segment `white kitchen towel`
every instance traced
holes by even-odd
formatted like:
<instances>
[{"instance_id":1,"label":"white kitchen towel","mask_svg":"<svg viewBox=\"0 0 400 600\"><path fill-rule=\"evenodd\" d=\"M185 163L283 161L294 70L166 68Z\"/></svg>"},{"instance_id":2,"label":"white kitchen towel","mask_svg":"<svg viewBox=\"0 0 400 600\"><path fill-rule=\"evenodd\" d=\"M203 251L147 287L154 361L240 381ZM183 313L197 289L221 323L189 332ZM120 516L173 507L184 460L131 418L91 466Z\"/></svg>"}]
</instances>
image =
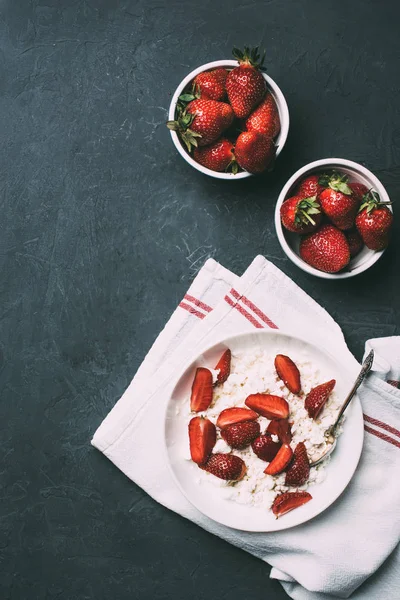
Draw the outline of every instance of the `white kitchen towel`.
<instances>
[{"instance_id":1,"label":"white kitchen towel","mask_svg":"<svg viewBox=\"0 0 400 600\"><path fill-rule=\"evenodd\" d=\"M167 401L173 381L184 363L206 346L223 337L254 328L281 328L323 345L346 361L349 369L356 375L359 365L347 348L341 330L329 314L270 262L259 255L240 279L211 259L206 262L184 298L153 346L126 392L95 433L92 443L129 477L157 501L215 534L253 554L273 566L271 576L280 579L288 594L296 599L323 600L348 597L357 588L357 600L374 600L382 597L382 589L389 589L391 597L400 597L400 586L393 576L399 565L394 552L373 578L361 584L384 563L398 543L400 532L400 487L398 483L400 460L400 390L385 382L385 369L390 378L400 370L400 338L391 338L391 352L380 351L386 344L381 340L370 340L381 359L377 376L372 376L360 392L363 404L366 434L365 444L360 466L346 491L332 507L305 525L272 534L257 534L240 532L218 524L199 513L178 490L166 466L160 461L163 429L163 411L159 408ZM159 437L160 451L154 448L154 440Z\"/></svg>"}]
</instances>

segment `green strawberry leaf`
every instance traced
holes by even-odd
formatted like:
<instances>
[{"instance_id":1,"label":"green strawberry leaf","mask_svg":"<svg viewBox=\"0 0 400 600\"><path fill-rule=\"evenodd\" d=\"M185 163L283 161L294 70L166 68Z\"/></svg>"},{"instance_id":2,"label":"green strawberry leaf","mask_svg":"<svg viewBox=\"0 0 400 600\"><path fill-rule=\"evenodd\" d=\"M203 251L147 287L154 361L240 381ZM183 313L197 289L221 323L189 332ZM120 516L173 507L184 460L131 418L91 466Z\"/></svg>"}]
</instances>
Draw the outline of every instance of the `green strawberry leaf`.
<instances>
[{"instance_id":1,"label":"green strawberry leaf","mask_svg":"<svg viewBox=\"0 0 400 600\"><path fill-rule=\"evenodd\" d=\"M183 94L179 96L179 100L186 103L190 102L196 99L196 96L192 94L186 93Z\"/></svg>"}]
</instances>

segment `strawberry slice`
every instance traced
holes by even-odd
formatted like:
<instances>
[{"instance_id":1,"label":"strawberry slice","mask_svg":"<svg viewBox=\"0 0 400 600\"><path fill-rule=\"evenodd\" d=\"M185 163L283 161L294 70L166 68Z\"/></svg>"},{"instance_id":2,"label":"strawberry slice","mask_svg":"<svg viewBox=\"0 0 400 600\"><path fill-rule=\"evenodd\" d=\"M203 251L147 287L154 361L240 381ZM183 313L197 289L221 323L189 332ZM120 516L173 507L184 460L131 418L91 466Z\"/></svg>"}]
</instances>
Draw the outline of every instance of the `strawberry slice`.
<instances>
[{"instance_id":1,"label":"strawberry slice","mask_svg":"<svg viewBox=\"0 0 400 600\"><path fill-rule=\"evenodd\" d=\"M336 381L333 379L325 383L319 385L311 389L311 390L306 397L304 406L308 413L309 417L314 419L318 417L324 406L330 394L335 387Z\"/></svg>"},{"instance_id":2,"label":"strawberry slice","mask_svg":"<svg viewBox=\"0 0 400 600\"><path fill-rule=\"evenodd\" d=\"M289 486L301 486L307 481L310 473L310 466L306 448L304 442L299 442L294 451L292 461L286 473L285 484Z\"/></svg>"},{"instance_id":3,"label":"strawberry slice","mask_svg":"<svg viewBox=\"0 0 400 600\"><path fill-rule=\"evenodd\" d=\"M293 453L289 445L284 443L279 450L275 457L264 471L265 474L272 475L276 475L282 472L287 467L291 460Z\"/></svg>"},{"instance_id":4,"label":"strawberry slice","mask_svg":"<svg viewBox=\"0 0 400 600\"><path fill-rule=\"evenodd\" d=\"M217 384L221 384L226 381L230 374L231 364L231 352L228 348L223 354L220 359L215 368L215 370L219 370L219 373L217 377Z\"/></svg>"},{"instance_id":5,"label":"strawberry slice","mask_svg":"<svg viewBox=\"0 0 400 600\"><path fill-rule=\"evenodd\" d=\"M267 428L268 433L277 435L279 439L282 443L289 444L292 438L291 429L291 425L287 419L272 419Z\"/></svg>"},{"instance_id":6,"label":"strawberry slice","mask_svg":"<svg viewBox=\"0 0 400 600\"><path fill-rule=\"evenodd\" d=\"M272 506L272 510L273 514L275 514L277 518L298 507L310 501L312 497L308 492L302 491L296 492L285 492L276 497L274 501Z\"/></svg>"},{"instance_id":7,"label":"strawberry slice","mask_svg":"<svg viewBox=\"0 0 400 600\"><path fill-rule=\"evenodd\" d=\"M194 462L200 465L206 463L213 449L216 442L216 427L209 419L198 416L192 418L188 425L189 435L189 440L191 457Z\"/></svg>"},{"instance_id":8,"label":"strawberry slice","mask_svg":"<svg viewBox=\"0 0 400 600\"><path fill-rule=\"evenodd\" d=\"M245 401L246 406L263 416L270 419L279 418L286 419L289 415L289 406L286 400L281 397L269 394L257 393L248 396Z\"/></svg>"},{"instance_id":9,"label":"strawberry slice","mask_svg":"<svg viewBox=\"0 0 400 600\"><path fill-rule=\"evenodd\" d=\"M259 415L255 412L246 408L238 407L231 407L233 408L224 409L218 417L216 425L221 429L233 424L248 421L253 421L257 419Z\"/></svg>"},{"instance_id":10,"label":"strawberry slice","mask_svg":"<svg viewBox=\"0 0 400 600\"><path fill-rule=\"evenodd\" d=\"M299 370L294 362L287 355L278 354L275 359L275 368L277 372L279 378L283 381L285 385L292 393L297 394L301 391L301 387L300 374Z\"/></svg>"},{"instance_id":11,"label":"strawberry slice","mask_svg":"<svg viewBox=\"0 0 400 600\"><path fill-rule=\"evenodd\" d=\"M278 452L281 446L280 442L274 442L269 434L265 434L257 437L252 443L252 448L257 457L266 462L270 462L274 459Z\"/></svg>"},{"instance_id":12,"label":"strawberry slice","mask_svg":"<svg viewBox=\"0 0 400 600\"><path fill-rule=\"evenodd\" d=\"M190 406L191 404L191 411L198 412L206 410L211 405L213 394L213 379L211 371L206 368L201 367L196 369L195 377L192 385Z\"/></svg>"},{"instance_id":13,"label":"strawberry slice","mask_svg":"<svg viewBox=\"0 0 400 600\"><path fill-rule=\"evenodd\" d=\"M243 478L246 472L246 466L243 460L238 455L217 453L211 456L205 465L201 468L221 479L231 481L237 481Z\"/></svg>"},{"instance_id":14,"label":"strawberry slice","mask_svg":"<svg viewBox=\"0 0 400 600\"><path fill-rule=\"evenodd\" d=\"M231 448L242 449L249 445L260 433L260 424L256 421L245 421L247 422L238 423L227 426L221 432L221 436Z\"/></svg>"}]
</instances>

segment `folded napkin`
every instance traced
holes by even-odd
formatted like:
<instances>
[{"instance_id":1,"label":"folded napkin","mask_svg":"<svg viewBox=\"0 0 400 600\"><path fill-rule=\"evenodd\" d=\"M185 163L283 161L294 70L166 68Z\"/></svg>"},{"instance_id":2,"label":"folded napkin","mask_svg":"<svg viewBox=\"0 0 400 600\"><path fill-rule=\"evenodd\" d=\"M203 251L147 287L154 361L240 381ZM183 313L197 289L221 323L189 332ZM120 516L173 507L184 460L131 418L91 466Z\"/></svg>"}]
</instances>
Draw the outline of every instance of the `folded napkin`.
<instances>
[{"instance_id":1,"label":"folded napkin","mask_svg":"<svg viewBox=\"0 0 400 600\"><path fill-rule=\"evenodd\" d=\"M398 541L400 537L400 487L399 483L400 451L400 390L395 387L400 371L400 337L372 340L366 343L366 351L373 347L376 353L377 372L370 376L359 392L363 407L366 436L361 460L355 475L346 490L332 506L316 518L301 526L272 534L246 533L222 526L204 516L190 504L177 488L166 465L161 462L163 438L163 412L159 406L167 402L175 377L189 358L223 337L258 328L280 328L328 348L331 353L340 356L355 377L361 367L347 348L340 328L327 312L278 269L259 255L240 278L213 260L208 260L149 352L129 387L94 435L92 443L131 479L160 503L204 528L272 565L271 577L279 579L288 594L298 600L323 600L352 597L358 600L370 600L400 597ZM154 451L154 441L160 439L160 451Z\"/></svg>"}]
</instances>

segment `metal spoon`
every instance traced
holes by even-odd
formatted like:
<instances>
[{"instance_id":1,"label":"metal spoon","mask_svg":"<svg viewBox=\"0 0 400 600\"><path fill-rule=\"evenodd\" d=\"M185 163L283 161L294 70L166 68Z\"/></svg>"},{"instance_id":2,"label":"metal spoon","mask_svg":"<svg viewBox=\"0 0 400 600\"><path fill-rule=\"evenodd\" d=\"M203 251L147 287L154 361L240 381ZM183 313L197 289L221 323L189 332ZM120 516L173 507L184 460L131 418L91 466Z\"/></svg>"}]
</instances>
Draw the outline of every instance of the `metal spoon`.
<instances>
[{"instance_id":1,"label":"metal spoon","mask_svg":"<svg viewBox=\"0 0 400 600\"><path fill-rule=\"evenodd\" d=\"M313 467L320 463L324 460L332 453L335 448L337 443L337 439L335 436L335 432L344 413L362 382L371 369L374 357L374 352L372 349L364 361L360 372L350 392L344 402L333 425L332 425L325 431L324 436L329 444L331 444L329 448L317 459L310 463L310 466Z\"/></svg>"}]
</instances>

